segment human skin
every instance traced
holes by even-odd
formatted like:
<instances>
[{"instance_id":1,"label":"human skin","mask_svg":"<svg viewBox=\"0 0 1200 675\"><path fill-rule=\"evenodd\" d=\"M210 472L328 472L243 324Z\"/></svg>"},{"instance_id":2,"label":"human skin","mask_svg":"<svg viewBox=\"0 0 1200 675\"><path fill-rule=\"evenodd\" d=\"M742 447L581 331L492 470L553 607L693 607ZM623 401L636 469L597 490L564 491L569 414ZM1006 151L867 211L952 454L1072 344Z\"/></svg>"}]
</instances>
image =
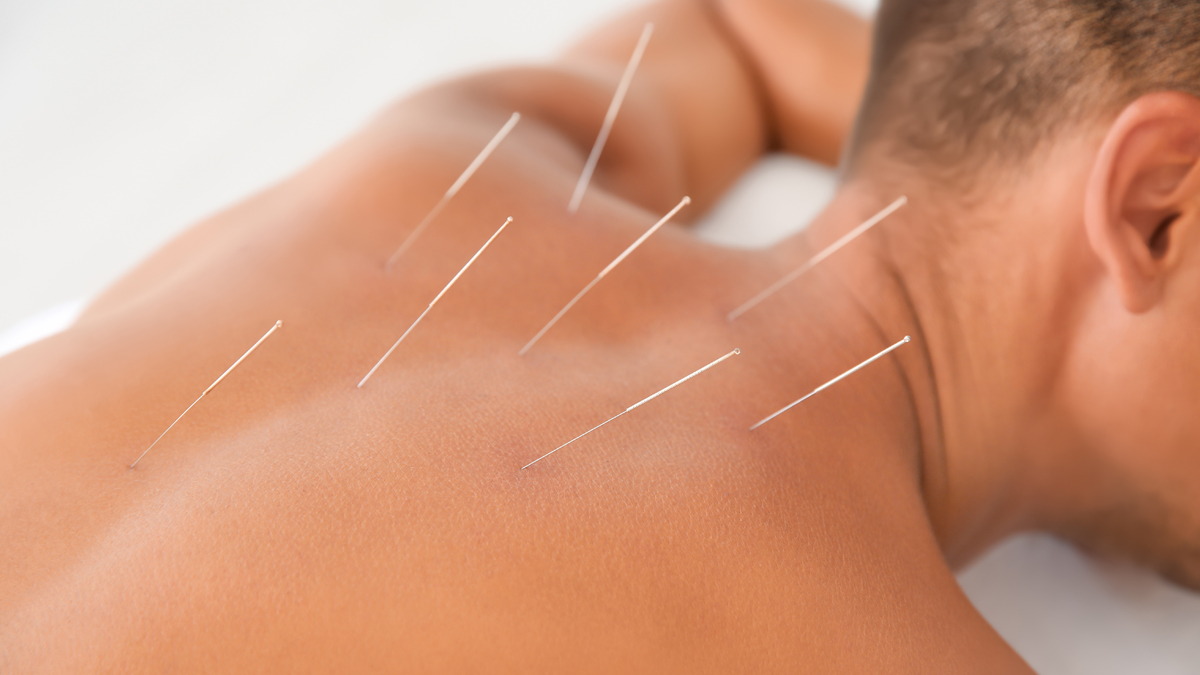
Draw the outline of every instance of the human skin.
<instances>
[{"instance_id":1,"label":"human skin","mask_svg":"<svg viewBox=\"0 0 1200 675\"><path fill-rule=\"evenodd\" d=\"M711 5L672 0L641 9L588 37L554 66L494 72L443 85L401 101L352 139L297 176L188 231L101 296L71 330L0 360L0 669L6 672L541 671L608 672L1029 672L961 594L950 569L1018 528L1061 524L1103 508L1108 465L1066 452L1025 453L1010 432L1017 379L1034 371L986 359L1029 338L1032 322L1071 285L1025 295L968 284L946 289L919 253L921 218L902 213L732 324L725 314L903 192L918 204L934 191L863 170L806 232L765 251L735 251L700 242L682 226L668 225L608 276L524 357L516 352L574 293L686 193L695 201L679 221L701 214L763 151L776 146L831 162L838 154L865 74L866 25L824 4L766 2ZM622 68L645 20L656 22L655 34L579 214L568 216L566 204ZM382 263L514 109L523 121L390 273ZM363 388L354 385L507 216L516 218ZM522 465L736 347L743 353L529 468ZM914 342L752 433L748 426L907 334ZM277 319L285 324L131 469L130 464L175 417ZM1048 166L1082 195L1089 180L1063 167L1092 166L1105 137L1093 132ZM831 58L789 75L798 44L814 44ZM1021 307L1001 321L983 307ZM1103 265L1080 263L1094 281ZM1052 500L1040 489L1060 477Z\"/></svg>"}]
</instances>

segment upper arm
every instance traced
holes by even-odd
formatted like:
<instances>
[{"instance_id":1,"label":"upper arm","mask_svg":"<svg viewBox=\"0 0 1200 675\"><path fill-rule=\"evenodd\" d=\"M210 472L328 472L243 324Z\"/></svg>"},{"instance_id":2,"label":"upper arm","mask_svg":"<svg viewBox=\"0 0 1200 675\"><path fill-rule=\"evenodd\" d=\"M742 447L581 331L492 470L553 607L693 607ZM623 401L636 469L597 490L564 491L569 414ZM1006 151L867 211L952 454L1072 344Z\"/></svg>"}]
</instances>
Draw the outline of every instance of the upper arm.
<instances>
[{"instance_id":1,"label":"upper arm","mask_svg":"<svg viewBox=\"0 0 1200 675\"><path fill-rule=\"evenodd\" d=\"M441 109L442 114L472 115L483 111L502 120L514 111L522 113L523 139L555 136L562 146L542 145L546 160L575 181L597 136L620 79L646 22L653 22L656 27L605 145L589 191L600 190L655 212L666 211L687 194L694 201L693 215L709 207L766 148L766 132L760 97L752 74L705 3L689 0L665 0L637 10L592 33L568 51L558 62L545 66L494 71L452 82L412 98L407 105Z\"/></svg>"}]
</instances>

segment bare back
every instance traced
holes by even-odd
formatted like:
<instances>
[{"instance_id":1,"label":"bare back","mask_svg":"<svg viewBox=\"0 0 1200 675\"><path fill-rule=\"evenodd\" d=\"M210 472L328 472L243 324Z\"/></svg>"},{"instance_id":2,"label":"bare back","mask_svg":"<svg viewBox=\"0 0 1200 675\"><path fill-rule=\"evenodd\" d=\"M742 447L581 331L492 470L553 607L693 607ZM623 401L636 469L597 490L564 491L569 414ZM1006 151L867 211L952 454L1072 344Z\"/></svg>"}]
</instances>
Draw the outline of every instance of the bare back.
<instances>
[{"instance_id":1,"label":"bare back","mask_svg":"<svg viewBox=\"0 0 1200 675\"><path fill-rule=\"evenodd\" d=\"M917 431L902 402L879 392L904 388L899 370L889 364L753 434L748 425L860 359L871 328L844 317L837 285L820 276L778 306L793 320L727 322L725 312L788 270L776 251L734 252L702 243L681 227L667 226L606 278L524 357L517 350L576 292L667 209L625 198L604 175L577 217L565 210L582 157L534 111L390 273L382 262L506 117L496 109L441 116L418 96L297 177L192 230L119 283L68 332L0 360L0 655L5 672L392 670L451 671L901 671L1020 663L963 599L928 527L913 464ZM521 466L737 346L744 353L526 470ZM516 219L360 390L354 385L509 215ZM285 324L131 469L128 465L187 405L277 319Z\"/></svg>"}]
</instances>

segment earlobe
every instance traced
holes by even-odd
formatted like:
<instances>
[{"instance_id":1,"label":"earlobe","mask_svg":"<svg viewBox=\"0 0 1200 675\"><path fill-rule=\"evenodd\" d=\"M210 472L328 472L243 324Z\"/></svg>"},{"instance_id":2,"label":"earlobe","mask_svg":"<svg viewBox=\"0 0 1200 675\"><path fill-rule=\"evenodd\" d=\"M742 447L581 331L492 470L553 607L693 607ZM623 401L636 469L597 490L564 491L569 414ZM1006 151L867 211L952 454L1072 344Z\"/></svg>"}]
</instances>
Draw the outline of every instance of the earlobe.
<instances>
[{"instance_id":1,"label":"earlobe","mask_svg":"<svg viewBox=\"0 0 1200 675\"><path fill-rule=\"evenodd\" d=\"M1117 288L1126 310L1137 313L1147 311L1158 302L1178 248L1173 245L1178 231L1200 223L1200 99L1177 92L1161 92L1141 97L1126 108L1111 126L1098 153L1085 192L1084 219L1090 245Z\"/></svg>"}]
</instances>

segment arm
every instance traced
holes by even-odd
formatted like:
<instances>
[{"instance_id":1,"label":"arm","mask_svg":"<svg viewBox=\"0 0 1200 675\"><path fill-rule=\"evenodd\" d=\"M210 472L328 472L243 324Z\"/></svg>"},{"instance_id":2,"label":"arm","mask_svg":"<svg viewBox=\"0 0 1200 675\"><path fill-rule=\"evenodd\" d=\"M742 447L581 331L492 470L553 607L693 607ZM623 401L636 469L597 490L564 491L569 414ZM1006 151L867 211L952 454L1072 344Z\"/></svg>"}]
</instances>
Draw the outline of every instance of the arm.
<instances>
[{"instance_id":1,"label":"arm","mask_svg":"<svg viewBox=\"0 0 1200 675\"><path fill-rule=\"evenodd\" d=\"M868 74L870 50L870 24L842 7L822 0L718 0L718 12L755 69L764 89L775 142L787 151L831 165L836 164L857 110Z\"/></svg>"},{"instance_id":2,"label":"arm","mask_svg":"<svg viewBox=\"0 0 1200 675\"><path fill-rule=\"evenodd\" d=\"M869 50L869 24L849 12L822 0L771 0L739 1L663 0L620 17L576 43L552 68L492 72L457 84L479 94L477 102L494 104L498 115L516 108L559 133L572 150L561 168L576 176L594 141L615 88L645 22L653 21L656 29L600 161L592 189L603 189L658 213L674 205L683 194L691 195L697 206L690 215L704 212L761 153L775 146L833 165L853 119L866 75Z\"/></svg>"}]
</instances>

